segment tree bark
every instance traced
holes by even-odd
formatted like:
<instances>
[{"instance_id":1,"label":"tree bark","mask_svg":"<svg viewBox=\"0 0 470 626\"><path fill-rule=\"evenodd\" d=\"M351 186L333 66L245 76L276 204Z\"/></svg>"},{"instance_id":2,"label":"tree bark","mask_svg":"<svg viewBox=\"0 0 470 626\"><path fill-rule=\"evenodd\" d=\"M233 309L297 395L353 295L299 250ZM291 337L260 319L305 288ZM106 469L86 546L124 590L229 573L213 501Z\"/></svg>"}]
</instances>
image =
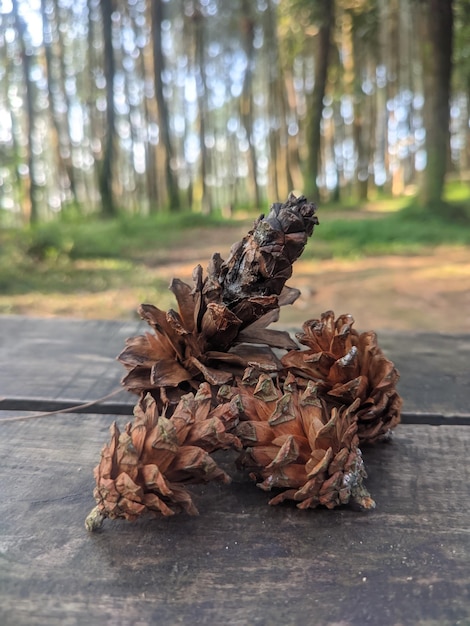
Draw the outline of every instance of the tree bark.
<instances>
[{"instance_id":1,"label":"tree bark","mask_svg":"<svg viewBox=\"0 0 470 626\"><path fill-rule=\"evenodd\" d=\"M117 212L113 191L113 164L115 157L115 143L116 139L114 97L114 87L115 63L112 39L112 14L114 10L114 0L101 0L100 4L101 8L104 48L104 71L106 82L106 130L104 140L104 148L103 157L99 173L99 184L102 206L101 212L104 217L113 217Z\"/></svg>"},{"instance_id":2,"label":"tree bark","mask_svg":"<svg viewBox=\"0 0 470 626\"><path fill-rule=\"evenodd\" d=\"M153 137L148 136L145 143L146 157L146 181L148 204L148 209L150 213L157 211L159 207L159 191L157 179L157 167L158 163L156 146ZM139 64L140 74L144 80L150 80L154 75L154 63L152 46L148 45L139 56ZM157 123L158 117L156 110L156 98L150 98L144 92L143 101L143 114L145 118L145 123L148 129L151 123Z\"/></svg>"},{"instance_id":3,"label":"tree bark","mask_svg":"<svg viewBox=\"0 0 470 626\"><path fill-rule=\"evenodd\" d=\"M19 40L25 86L26 110L26 132L28 141L27 150L28 172L28 185L25 209L26 220L30 223L34 223L38 221L39 217L39 210L37 194L37 185L35 175L35 169L34 144L35 144L34 133L36 117L36 111L34 101L33 85L31 81L31 63L32 53L27 44L26 26L22 18L19 13L18 0L12 0L12 9L14 17L15 25Z\"/></svg>"},{"instance_id":4,"label":"tree bark","mask_svg":"<svg viewBox=\"0 0 470 626\"><path fill-rule=\"evenodd\" d=\"M420 31L421 51L423 70L424 103L423 112L426 135L426 144L427 162L420 186L418 196L420 207L435 210L441 204L444 186L450 137L449 128L449 113L450 85L452 65L453 31L453 0L422 0L419 7L418 18L418 27Z\"/></svg>"},{"instance_id":5,"label":"tree bark","mask_svg":"<svg viewBox=\"0 0 470 626\"><path fill-rule=\"evenodd\" d=\"M195 60L197 76L197 93L199 113L199 133L200 155L200 174L201 196L201 212L208 215L212 210L212 198L207 183L209 156L206 144L206 135L207 101L208 96L205 73L205 57L204 53L205 45L204 18L201 8L198 3L194 10L193 17L195 44Z\"/></svg>"},{"instance_id":6,"label":"tree bark","mask_svg":"<svg viewBox=\"0 0 470 626\"><path fill-rule=\"evenodd\" d=\"M259 211L261 207L261 194L257 178L257 156L253 136L253 119L254 113L253 90L253 75L255 63L254 31L255 25L252 13L252 2L249 0L242 0L241 8L242 8L240 31L241 30L241 40L246 58L247 64L243 80L243 84L242 91L239 102L240 110L240 118L246 133L249 147L248 162L250 185L256 207Z\"/></svg>"},{"instance_id":7,"label":"tree bark","mask_svg":"<svg viewBox=\"0 0 470 626\"><path fill-rule=\"evenodd\" d=\"M309 105L309 115L306 134L308 147L307 172L305 183L308 197L316 199L319 192L317 182L320 166L321 125L323 109L323 101L326 89L331 43L331 37L334 21L334 0L318 0L317 9L319 16L318 24L319 31L316 37L315 71L314 86Z\"/></svg>"},{"instance_id":8,"label":"tree bark","mask_svg":"<svg viewBox=\"0 0 470 626\"><path fill-rule=\"evenodd\" d=\"M163 87L162 74L165 68L165 60L162 47L162 24L164 17L163 13L164 9L162 0L151 0L151 18L155 90L155 94L158 110L158 117L160 138L164 148L164 157L165 177L170 209L175 210L180 209L180 199L178 186L175 174L173 168L174 156L174 152L171 140L169 114L168 107L163 92Z\"/></svg>"},{"instance_id":9,"label":"tree bark","mask_svg":"<svg viewBox=\"0 0 470 626\"><path fill-rule=\"evenodd\" d=\"M364 37L364 28L360 29L362 15L356 15L352 12L351 35L353 70L353 100L354 112L353 133L357 156L356 179L356 187L358 199L365 202L368 198L370 173L373 165L374 137L375 120L374 99L371 95L364 94L363 85L364 78L367 74L369 60L377 51L376 41L373 36L374 33L369 32Z\"/></svg>"},{"instance_id":10,"label":"tree bark","mask_svg":"<svg viewBox=\"0 0 470 626\"><path fill-rule=\"evenodd\" d=\"M64 61L64 53L59 25L58 8L57 0L53 5L54 18L50 18L52 5L48 5L47 0L41 0L41 12L43 24L43 41L46 65L48 95L49 99L49 106L52 125L56 135L57 166L60 173L67 181L65 186L69 186L71 196L77 208L78 202L75 181L75 175L72 160L72 144L67 121L62 120L65 115L58 113L56 99L59 92L63 98L66 104L65 118L69 109L69 99L64 88L63 89L66 73L63 67ZM54 67L54 59L55 53L60 64L60 71L58 77ZM58 49L54 54L54 43L53 34L56 30Z\"/></svg>"}]
</instances>

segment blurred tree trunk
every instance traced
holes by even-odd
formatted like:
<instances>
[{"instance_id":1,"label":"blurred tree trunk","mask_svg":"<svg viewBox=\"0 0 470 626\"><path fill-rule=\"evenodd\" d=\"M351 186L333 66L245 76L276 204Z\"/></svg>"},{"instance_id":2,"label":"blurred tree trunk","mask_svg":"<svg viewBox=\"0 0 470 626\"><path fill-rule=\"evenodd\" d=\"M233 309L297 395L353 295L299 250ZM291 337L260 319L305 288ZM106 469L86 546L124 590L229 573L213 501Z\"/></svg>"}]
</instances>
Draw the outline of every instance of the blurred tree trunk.
<instances>
[{"instance_id":1,"label":"blurred tree trunk","mask_svg":"<svg viewBox=\"0 0 470 626\"><path fill-rule=\"evenodd\" d=\"M268 165L267 172L268 176L267 185L268 196L278 201L284 194L282 193L278 171L278 163L280 148L279 94L277 90L278 75L280 70L279 63L279 56L277 46L275 13L270 0L266 0L266 8L263 14L264 42L265 61L266 65L265 72L267 80L266 100L267 100L266 116L268 137Z\"/></svg>"},{"instance_id":2,"label":"blurred tree trunk","mask_svg":"<svg viewBox=\"0 0 470 626\"><path fill-rule=\"evenodd\" d=\"M24 198L24 212L26 220L30 223L38 222L39 216L38 189L35 173L35 155L34 157L36 113L34 99L34 88L31 79L31 62L33 51L30 43L27 39L26 25L19 13L18 0L12 0L12 9L14 17L15 27L18 37L22 64L26 103L26 132L28 143L27 147L28 179L27 197Z\"/></svg>"},{"instance_id":3,"label":"blurred tree trunk","mask_svg":"<svg viewBox=\"0 0 470 626\"><path fill-rule=\"evenodd\" d=\"M288 130L287 126L288 110L286 87L280 55L279 39L277 32L278 20L277 7L272 0L268 0L265 12L264 27L267 64L268 86L267 95L268 103L267 112L268 116L270 155L268 167L268 190L272 184L272 197L279 199L285 198L293 186L289 160L288 145Z\"/></svg>"},{"instance_id":4,"label":"blurred tree trunk","mask_svg":"<svg viewBox=\"0 0 470 626\"><path fill-rule=\"evenodd\" d=\"M353 83L352 88L354 112L353 133L357 156L356 179L357 196L359 200L364 201L368 199L370 173L373 167L375 116L375 99L365 85L367 83L371 85L375 72L375 65L373 61L377 53L377 42L376 35L378 27L378 15L376 11L370 10L364 13L351 12L351 53L353 64Z\"/></svg>"},{"instance_id":5,"label":"blurred tree trunk","mask_svg":"<svg viewBox=\"0 0 470 626\"><path fill-rule=\"evenodd\" d=\"M286 103L286 121L289 121L287 136L287 160L289 171L289 181L290 179L289 190L299 190L303 189L303 175L301 169L301 163L299 151L299 119L297 113L296 92L292 68L283 63L282 72L283 70L283 80L285 85Z\"/></svg>"},{"instance_id":6,"label":"blurred tree trunk","mask_svg":"<svg viewBox=\"0 0 470 626\"><path fill-rule=\"evenodd\" d=\"M419 4L418 23L423 73L424 101L423 111L426 134L426 144L427 162L418 195L421 207L433 210L439 206L442 199L447 163L447 157L449 148L450 84L452 67L453 21L453 0L421 0Z\"/></svg>"},{"instance_id":7,"label":"blurred tree trunk","mask_svg":"<svg viewBox=\"0 0 470 626\"><path fill-rule=\"evenodd\" d=\"M156 98L148 98L147 90L144 90L143 101L144 114L147 133L145 144L146 162L146 182L149 212L155 212L159 205L158 185L157 176L157 166L158 162L156 141L154 135L150 128L157 123L158 118L156 110ZM146 45L139 56L140 75L144 83L151 80L154 75L153 45Z\"/></svg>"},{"instance_id":8,"label":"blurred tree trunk","mask_svg":"<svg viewBox=\"0 0 470 626\"><path fill-rule=\"evenodd\" d=\"M133 83L136 69L134 63L134 59L129 55L129 61L123 63L125 90L126 99L129 107L129 128L130 130L128 140L130 145L127 155L126 161L123 165L128 172L131 192L126 198L126 206L135 213L139 212L145 202L144 199L146 191L146 182L141 170L142 164L137 165L136 160L143 158L140 154L141 136L141 127L142 121L139 103L133 96ZM123 45L121 50L121 54L124 60L126 53Z\"/></svg>"},{"instance_id":9,"label":"blurred tree trunk","mask_svg":"<svg viewBox=\"0 0 470 626\"><path fill-rule=\"evenodd\" d=\"M314 40L315 46L315 66L314 87L308 103L308 115L306 137L308 147L307 172L305 183L307 195L313 200L317 199L319 192L317 182L320 166L321 125L323 109L323 101L326 89L331 43L331 36L334 24L334 0L318 0L316 7L319 31Z\"/></svg>"},{"instance_id":10,"label":"blurred tree trunk","mask_svg":"<svg viewBox=\"0 0 470 626\"><path fill-rule=\"evenodd\" d=\"M69 107L69 100L64 88L66 74L63 67L64 61L64 52L60 30L57 0L53 4L45 0L41 0L41 11L43 26L43 42L45 55L50 116L55 135L57 166L61 180L60 186L63 191L67 191L67 186L77 208L78 202L76 190L74 170L72 162L72 150L67 118ZM64 99L65 111L59 113L57 103L57 97ZM57 72L55 68L58 63L62 71ZM65 124L63 119L65 114ZM57 45L53 46L55 41Z\"/></svg>"},{"instance_id":11,"label":"blurred tree trunk","mask_svg":"<svg viewBox=\"0 0 470 626\"><path fill-rule=\"evenodd\" d=\"M151 22L153 50L153 61L155 88L155 95L157 100L159 129L160 139L164 147L165 171L165 177L170 209L176 210L180 209L180 198L177 180L174 171L174 152L171 140L169 112L163 91L163 87L162 74L165 69L165 59L162 47L162 24L164 17L164 4L162 0L151 0Z\"/></svg>"},{"instance_id":12,"label":"blurred tree trunk","mask_svg":"<svg viewBox=\"0 0 470 626\"><path fill-rule=\"evenodd\" d=\"M100 4L102 20L102 27L104 46L104 73L106 81L106 126L104 138L104 148L102 161L100 165L99 176L99 187L102 205L102 214L106 217L111 217L117 214L113 191L113 173L114 161L116 156L115 143L116 139L114 93L115 62L112 37L112 16L114 9L114 0L101 0Z\"/></svg>"},{"instance_id":13,"label":"blurred tree trunk","mask_svg":"<svg viewBox=\"0 0 470 626\"><path fill-rule=\"evenodd\" d=\"M249 0L242 0L241 5L240 26L243 49L246 56L246 69L244 74L242 92L239 101L241 121L244 127L249 146L248 162L249 178L249 182L255 205L258 210L261 208L261 194L257 178L257 173L258 167L256 149L254 144L253 131L254 104L253 97L253 74L255 66L255 58L254 35L255 23L253 13L253 3Z\"/></svg>"},{"instance_id":14,"label":"blurred tree trunk","mask_svg":"<svg viewBox=\"0 0 470 626\"><path fill-rule=\"evenodd\" d=\"M401 33L399 26L399 22L400 0L390 0L386 3L388 13L385 19L387 25L388 33L387 73L386 77L387 83L386 88L387 98L391 111L389 115L396 124L397 117L397 110L401 85L399 80L400 72ZM403 169L401 161L398 156L397 145L388 147L388 168L390 172L392 182L391 187L392 195L397 196L401 195L404 189L403 176Z\"/></svg>"},{"instance_id":15,"label":"blurred tree trunk","mask_svg":"<svg viewBox=\"0 0 470 626\"><path fill-rule=\"evenodd\" d=\"M21 149L17 142L21 132L16 108L12 105L13 87L17 87L14 78L14 65L16 61L13 54L8 50L4 37L2 37L0 48L0 61L1 67L5 72L3 80L0 80L0 87L2 96L0 105L5 113L7 124L9 116L11 127L11 145L4 141L0 145L0 158L4 168L8 168L8 178L4 175L3 182L0 186L0 201L2 207L10 206L19 219L14 221L15 225L20 225L24 217L22 200L24 184L20 172L19 164L21 163ZM0 220L5 215L5 211L0 211ZM9 18L8 23L14 27L14 22ZM11 183L11 193L9 190L8 179Z\"/></svg>"},{"instance_id":16,"label":"blurred tree trunk","mask_svg":"<svg viewBox=\"0 0 470 626\"><path fill-rule=\"evenodd\" d=\"M83 83L84 105L88 120L87 131L90 138L89 154L93 161L93 168L89 184L84 184L83 170L80 174L82 187L88 207L101 212L101 201L99 189L99 183L101 159L103 122L97 108L97 69L99 65L98 55L99 43L102 32L100 25L101 19L101 11L96 7L95 0L87 0L88 23L87 28L87 63L88 72L82 77Z\"/></svg>"},{"instance_id":17,"label":"blurred tree trunk","mask_svg":"<svg viewBox=\"0 0 470 626\"><path fill-rule=\"evenodd\" d=\"M206 144L207 101L207 89L205 71L205 31L204 24L205 20L199 1L194 9L192 18L194 27L195 45L195 52L197 92L199 115L199 135L200 157L201 211L208 215L212 210L212 200L210 192L207 185L207 181L209 160L209 155Z\"/></svg>"}]
</instances>

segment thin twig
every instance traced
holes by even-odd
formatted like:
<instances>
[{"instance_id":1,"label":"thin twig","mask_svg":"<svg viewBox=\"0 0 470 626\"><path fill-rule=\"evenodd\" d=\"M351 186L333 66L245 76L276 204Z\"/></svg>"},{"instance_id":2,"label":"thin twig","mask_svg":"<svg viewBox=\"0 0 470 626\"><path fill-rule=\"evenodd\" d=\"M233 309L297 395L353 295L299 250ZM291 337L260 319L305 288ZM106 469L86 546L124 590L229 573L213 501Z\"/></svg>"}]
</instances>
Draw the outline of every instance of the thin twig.
<instances>
[{"instance_id":1,"label":"thin twig","mask_svg":"<svg viewBox=\"0 0 470 626\"><path fill-rule=\"evenodd\" d=\"M97 405L117 395L124 389L120 387L115 389L115 390L104 396L95 400L80 404L70 407L53 411L36 413L28 415L15 416L0 418L0 423L5 422L21 421L36 418L51 416L63 413L75 412L89 407Z\"/></svg>"}]
</instances>

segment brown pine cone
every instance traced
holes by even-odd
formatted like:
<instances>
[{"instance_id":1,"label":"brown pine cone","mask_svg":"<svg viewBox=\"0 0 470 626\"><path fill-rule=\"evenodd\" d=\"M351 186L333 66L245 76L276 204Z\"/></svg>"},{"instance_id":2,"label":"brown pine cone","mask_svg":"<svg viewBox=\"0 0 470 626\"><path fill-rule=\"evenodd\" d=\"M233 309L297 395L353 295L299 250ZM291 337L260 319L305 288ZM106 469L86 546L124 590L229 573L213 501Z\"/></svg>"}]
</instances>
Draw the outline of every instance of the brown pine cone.
<instances>
[{"instance_id":1,"label":"brown pine cone","mask_svg":"<svg viewBox=\"0 0 470 626\"><path fill-rule=\"evenodd\" d=\"M284 204L278 203L273 204L267 217L261 216L255 223L254 227L242 241L233 245L229 259L223 263L213 262L211 266L207 288L214 287L210 292L218 294L217 300L224 300L243 319L247 318L248 323L252 322L250 308L243 303L253 297L262 297L281 294L287 280L291 277L293 264L301 255L318 219L315 215L316 205L307 202L304 196L296 197L292 193ZM246 309L250 312L250 316L240 313Z\"/></svg>"},{"instance_id":2,"label":"brown pine cone","mask_svg":"<svg viewBox=\"0 0 470 626\"><path fill-rule=\"evenodd\" d=\"M140 395L133 422L121 434L115 423L111 429L111 442L103 448L100 464L95 469L97 505L85 522L89 530L99 527L105 517L133 520L146 513L168 516L181 511L196 515L197 511L186 485L214 480L226 482L230 480L209 455L217 449L244 448L237 461L264 490L282 489L269 504L293 499L299 508L333 507L353 501L366 510L376 506L362 483L366 475L358 443L382 440L400 420L401 399L396 390L399 373L378 347L375 332L359 333L353 328L354 319L348 314L336 319L330 310L319 319L306 321L296 339L307 348L300 350L288 333L266 328L278 319L280 306L294 302L300 292L285 285L292 272L292 264L301 254L317 220L314 205L290 195L286 203L273 205L267 218L261 217L243 240L234 245L227 261L213 254L205 279L200 265L194 269L192 286L174 278L170 287L176 299L178 310L163 311L146 303L138 309L153 331L127 340L126 347L118 358L128 371L123 383L128 390ZM273 348L287 351L280 361Z\"/></svg>"},{"instance_id":3,"label":"brown pine cone","mask_svg":"<svg viewBox=\"0 0 470 626\"><path fill-rule=\"evenodd\" d=\"M299 295L298 290L286 287L285 282L292 274L292 265L301 253L318 220L315 215L316 206L308 203L305 198L290 195L286 203L273 205L268 216L260 218L247 236L232 247L230 258L225 263L217 253L213 256L205 280L200 265L194 269L192 287L175 278L170 287L177 300L178 310L165 312L152 305L142 304L139 310L140 315L152 328L154 332L128 339L124 351L117 357L129 371L122 383L128 390L140 394L152 391L161 409L168 401L173 408L183 393L196 389L202 380L214 385L221 385L229 382L251 362L262 368L276 370L282 367L271 348L293 349L297 346L288 333L265 328L278 318L280 306L292 303ZM252 343L264 345L252 348Z\"/></svg>"},{"instance_id":4,"label":"brown pine cone","mask_svg":"<svg viewBox=\"0 0 470 626\"><path fill-rule=\"evenodd\" d=\"M353 501L364 509L370 509L376 506L362 483L366 475L357 434L357 418L358 398L350 407L332 408L330 413L318 397L316 385L310 381L304 390L299 390L293 375L288 375L282 392L268 375L262 374L255 385L241 384L239 389L244 415L234 431L245 447L238 460L238 466L250 470L250 475L264 491L281 488L282 492L269 501L273 505L289 499L297 502L300 509L313 508L322 505L330 508Z\"/></svg>"},{"instance_id":5,"label":"brown pine cone","mask_svg":"<svg viewBox=\"0 0 470 626\"><path fill-rule=\"evenodd\" d=\"M387 359L377 344L377 338L374 332L359 333L352 327L355 319L350 315L342 315L336 321L332 310L322 315L320 320L309 320L304 323L303 332L296 335L299 342L307 347L307 350L291 350L282 359L283 366L300 378L315 381L330 406L351 405L357 398L360 402L357 409L358 425L358 434L360 442L374 442L384 438L399 423L402 401L396 389L399 374L393 363Z\"/></svg>"},{"instance_id":6,"label":"brown pine cone","mask_svg":"<svg viewBox=\"0 0 470 626\"><path fill-rule=\"evenodd\" d=\"M214 480L226 483L230 481L229 476L217 466L209 453L218 449L241 448L240 441L227 431L238 422L239 409L236 399L212 408L214 403L210 387L207 383L202 383L196 395L189 393L182 397L170 419L159 413L155 399L149 394L142 398L134 410L135 419L132 424L127 424L122 434L115 423L111 427L111 441L103 447L100 462L94 471L96 486L94 493L97 505L85 522L89 531L98 528L106 517L133 520L147 513L168 516L183 511L196 516L197 510L189 492L186 488L187 484L204 483Z\"/></svg>"}]
</instances>

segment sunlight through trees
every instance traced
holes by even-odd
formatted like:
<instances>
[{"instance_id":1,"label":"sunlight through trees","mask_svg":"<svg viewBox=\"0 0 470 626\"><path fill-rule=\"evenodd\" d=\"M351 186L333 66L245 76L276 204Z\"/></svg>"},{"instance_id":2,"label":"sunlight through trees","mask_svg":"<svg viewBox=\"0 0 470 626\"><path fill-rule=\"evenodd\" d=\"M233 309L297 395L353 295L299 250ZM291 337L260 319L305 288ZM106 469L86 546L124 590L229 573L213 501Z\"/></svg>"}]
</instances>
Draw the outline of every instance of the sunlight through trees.
<instances>
[{"instance_id":1,"label":"sunlight through trees","mask_svg":"<svg viewBox=\"0 0 470 626\"><path fill-rule=\"evenodd\" d=\"M466 179L469 166L470 0L232 0L18 0L3 0L0 7L0 223L17 225L47 219L68 210L112 216L121 211L137 214L188 208L206 213L240 207L263 208L266 202L284 198L292 188L307 193L314 199L366 198L377 189L396 194L418 191L423 207L439 205L446 174Z\"/></svg>"}]
</instances>

